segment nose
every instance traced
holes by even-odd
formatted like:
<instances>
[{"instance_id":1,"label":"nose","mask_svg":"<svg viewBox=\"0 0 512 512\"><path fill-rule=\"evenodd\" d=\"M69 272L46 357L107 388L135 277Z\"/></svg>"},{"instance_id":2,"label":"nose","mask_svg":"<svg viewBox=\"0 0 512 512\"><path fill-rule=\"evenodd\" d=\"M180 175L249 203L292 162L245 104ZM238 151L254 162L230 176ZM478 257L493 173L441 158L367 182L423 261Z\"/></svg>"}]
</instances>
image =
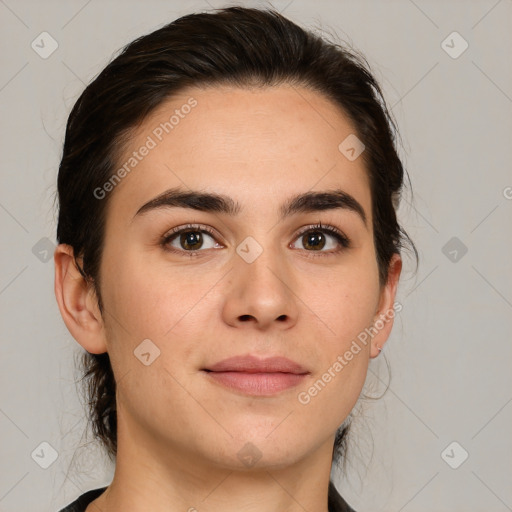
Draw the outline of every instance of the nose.
<instances>
[{"instance_id":1,"label":"nose","mask_svg":"<svg viewBox=\"0 0 512 512\"><path fill-rule=\"evenodd\" d=\"M251 262L238 255L234 255L234 267L229 274L228 285L223 311L224 321L231 326L246 328L256 328L260 330L267 330L273 328L284 330L289 329L297 322L298 310L298 299L294 291L294 277L283 256L279 254L279 250L266 249Z\"/></svg>"}]
</instances>

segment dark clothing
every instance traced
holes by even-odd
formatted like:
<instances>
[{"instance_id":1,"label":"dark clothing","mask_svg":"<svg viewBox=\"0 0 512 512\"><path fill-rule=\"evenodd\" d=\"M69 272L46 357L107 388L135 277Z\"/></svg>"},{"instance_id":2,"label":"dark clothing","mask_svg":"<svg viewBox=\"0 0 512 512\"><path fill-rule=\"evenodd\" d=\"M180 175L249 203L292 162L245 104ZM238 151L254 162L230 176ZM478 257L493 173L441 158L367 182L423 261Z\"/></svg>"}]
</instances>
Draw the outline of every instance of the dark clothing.
<instances>
[{"instance_id":1,"label":"dark clothing","mask_svg":"<svg viewBox=\"0 0 512 512\"><path fill-rule=\"evenodd\" d=\"M87 506L101 494L107 487L102 487L87 492L83 494L73 502L59 512L85 512ZM338 492L331 481L329 485L328 504L328 508L329 512L355 512L345 501Z\"/></svg>"},{"instance_id":2,"label":"dark clothing","mask_svg":"<svg viewBox=\"0 0 512 512\"><path fill-rule=\"evenodd\" d=\"M328 501L328 512L355 512L353 508L351 508L348 504L338 492L331 480L329 484Z\"/></svg>"},{"instance_id":3,"label":"dark clothing","mask_svg":"<svg viewBox=\"0 0 512 512\"><path fill-rule=\"evenodd\" d=\"M83 494L70 504L59 512L84 512L89 504L102 494L107 487L103 487L88 491Z\"/></svg>"}]
</instances>

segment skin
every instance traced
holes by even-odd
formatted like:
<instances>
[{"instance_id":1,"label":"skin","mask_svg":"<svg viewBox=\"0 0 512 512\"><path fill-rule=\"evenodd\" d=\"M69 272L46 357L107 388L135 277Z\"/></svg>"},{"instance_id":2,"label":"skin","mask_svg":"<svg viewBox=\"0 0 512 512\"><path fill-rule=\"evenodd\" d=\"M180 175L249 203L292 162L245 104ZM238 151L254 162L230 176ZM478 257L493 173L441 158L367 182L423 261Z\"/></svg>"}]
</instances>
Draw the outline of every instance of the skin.
<instances>
[{"instance_id":1,"label":"skin","mask_svg":"<svg viewBox=\"0 0 512 512\"><path fill-rule=\"evenodd\" d=\"M105 311L100 315L92 288L87 286L72 262L72 247L60 244L55 251L55 292L62 316L73 337L90 353L109 353L117 383L118 449L114 480L107 490L87 508L87 512L205 510L212 511L327 511L327 494L335 432L354 407L364 384L370 359L378 356L394 325L392 318L306 406L296 396L317 381L349 347L358 334L393 307L402 261L396 254L390 263L388 284L380 288L373 236L371 198L367 174L362 157L350 162L338 149L340 142L355 131L343 113L326 98L310 90L283 85L264 89L190 88L160 106L134 133L125 156L140 147L152 131L193 96L199 104L110 192L100 285ZM305 366L310 372L303 384L269 397L248 396L211 382L200 369L231 356L249 353L261 357L281 354ZM142 205L170 187L180 187L229 195L243 207L237 216L178 208L164 208L133 217ZM368 227L354 211L339 209L300 213L279 221L278 207L296 193L341 188L359 201L367 214ZM216 229L217 240L204 233L200 256L188 257L177 236L171 244L179 253L166 252L159 241L170 229L196 222ZM298 231L319 222L339 228L351 241L351 248L343 248L328 232L320 255ZM253 263L247 263L235 250L248 235L254 238L264 251ZM143 339L150 339L161 353L148 367L133 354ZM262 457L249 468L236 455L250 441Z\"/></svg>"}]
</instances>

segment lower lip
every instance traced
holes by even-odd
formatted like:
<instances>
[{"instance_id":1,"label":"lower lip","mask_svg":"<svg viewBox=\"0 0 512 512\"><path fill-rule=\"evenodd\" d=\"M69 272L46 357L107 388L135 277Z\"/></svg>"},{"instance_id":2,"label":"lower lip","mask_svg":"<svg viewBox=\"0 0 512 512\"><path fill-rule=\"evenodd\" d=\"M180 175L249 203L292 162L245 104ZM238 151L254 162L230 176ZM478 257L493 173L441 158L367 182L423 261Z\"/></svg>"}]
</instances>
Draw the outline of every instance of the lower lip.
<instances>
[{"instance_id":1,"label":"lower lip","mask_svg":"<svg viewBox=\"0 0 512 512\"><path fill-rule=\"evenodd\" d=\"M303 382L307 374L302 374L282 373L278 372L274 373L253 373L228 371L224 372L211 372L206 372L208 376L217 382L231 389L243 392L243 393L256 396L261 395L272 395L285 390L296 386Z\"/></svg>"}]
</instances>

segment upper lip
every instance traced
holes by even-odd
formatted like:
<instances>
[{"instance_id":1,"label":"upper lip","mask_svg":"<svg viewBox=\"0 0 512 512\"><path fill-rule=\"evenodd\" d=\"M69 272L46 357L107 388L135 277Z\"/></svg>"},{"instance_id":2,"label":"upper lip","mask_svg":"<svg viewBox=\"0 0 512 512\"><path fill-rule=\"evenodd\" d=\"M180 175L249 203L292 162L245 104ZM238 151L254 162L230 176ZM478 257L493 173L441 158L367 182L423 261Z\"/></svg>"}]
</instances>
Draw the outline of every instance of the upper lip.
<instances>
[{"instance_id":1,"label":"upper lip","mask_svg":"<svg viewBox=\"0 0 512 512\"><path fill-rule=\"evenodd\" d=\"M258 373L282 373L305 374L310 372L299 364L285 357L275 357L259 358L249 355L236 356L225 359L203 370L218 372L225 372L230 371L235 372Z\"/></svg>"}]
</instances>

